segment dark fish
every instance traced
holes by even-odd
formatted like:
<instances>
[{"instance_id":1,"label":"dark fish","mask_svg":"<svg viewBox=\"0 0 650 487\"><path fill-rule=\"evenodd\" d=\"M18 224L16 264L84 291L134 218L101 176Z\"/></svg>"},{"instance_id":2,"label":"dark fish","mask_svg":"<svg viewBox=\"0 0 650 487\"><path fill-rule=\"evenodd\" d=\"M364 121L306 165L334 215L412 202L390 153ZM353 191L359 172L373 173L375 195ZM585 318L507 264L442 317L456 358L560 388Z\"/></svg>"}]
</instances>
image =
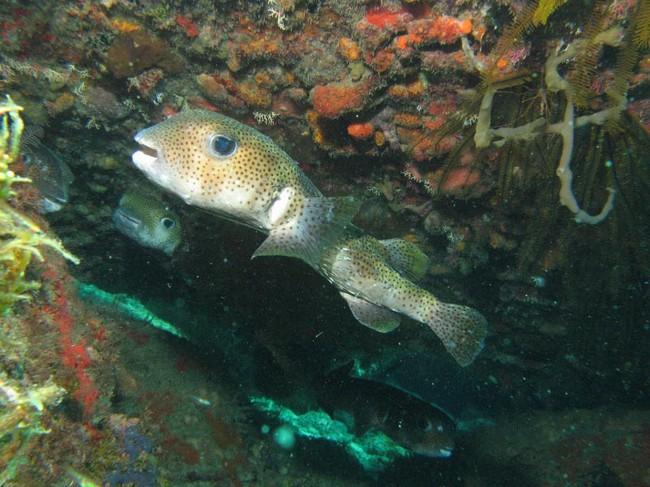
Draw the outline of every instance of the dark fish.
<instances>
[{"instance_id":1,"label":"dark fish","mask_svg":"<svg viewBox=\"0 0 650 487\"><path fill-rule=\"evenodd\" d=\"M74 177L69 167L63 160L60 154L44 145L37 136L28 134L23 141L23 160L26 170L26 176L30 178L42 197L39 210L43 213L58 212L69 200L69 188L73 181Z\"/></svg>"},{"instance_id":2,"label":"dark fish","mask_svg":"<svg viewBox=\"0 0 650 487\"><path fill-rule=\"evenodd\" d=\"M455 425L451 418L439 409L416 397L394 387L376 382L342 376L338 370L325 379L319 403L330 415L345 423L359 437L369 430L379 430L398 444L418 455L435 458L445 458L452 455L454 448Z\"/></svg>"},{"instance_id":3,"label":"dark fish","mask_svg":"<svg viewBox=\"0 0 650 487\"><path fill-rule=\"evenodd\" d=\"M411 396L416 397L442 411L453 420L459 431L468 431L485 424L490 424L494 421L489 417L493 406L490 397L477 385L483 382L478 376L458 367L446 356L436 356L422 352L402 352L393 356L375 359L368 363L356 362L349 372L351 377L379 383L398 389Z\"/></svg>"}]
</instances>

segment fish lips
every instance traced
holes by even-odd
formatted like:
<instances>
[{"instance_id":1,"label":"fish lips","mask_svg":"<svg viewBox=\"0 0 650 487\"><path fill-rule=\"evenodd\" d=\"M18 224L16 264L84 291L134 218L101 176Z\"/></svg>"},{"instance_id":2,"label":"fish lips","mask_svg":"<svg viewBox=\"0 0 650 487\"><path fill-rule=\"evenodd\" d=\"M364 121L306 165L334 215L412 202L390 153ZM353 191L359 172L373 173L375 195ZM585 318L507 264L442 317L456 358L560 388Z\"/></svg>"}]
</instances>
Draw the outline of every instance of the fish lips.
<instances>
[{"instance_id":1,"label":"fish lips","mask_svg":"<svg viewBox=\"0 0 650 487\"><path fill-rule=\"evenodd\" d=\"M140 145L140 149L132 154L132 159L136 167L148 175L152 175L156 173L156 168L154 167L160 158L159 150L148 135L150 129L144 129L136 134L134 138L136 142Z\"/></svg>"},{"instance_id":2,"label":"fish lips","mask_svg":"<svg viewBox=\"0 0 650 487\"><path fill-rule=\"evenodd\" d=\"M132 160L135 166L145 174L151 181L165 189L171 191L179 196L188 204L193 204L196 189L193 184L183 184L182 178L178 177L177 170L173 160L169 161L164 157L164 152L161 147L156 141L164 139L164 132L161 131L163 123L142 130L135 135L134 139L140 145L140 149L132 154Z\"/></svg>"},{"instance_id":3,"label":"fish lips","mask_svg":"<svg viewBox=\"0 0 650 487\"><path fill-rule=\"evenodd\" d=\"M409 448L415 453L422 456L430 458L448 458L452 456L454 451L454 446L438 447L414 446L409 446Z\"/></svg>"},{"instance_id":4,"label":"fish lips","mask_svg":"<svg viewBox=\"0 0 650 487\"><path fill-rule=\"evenodd\" d=\"M122 208L117 208L113 214L113 220L116 226L120 231L128 236L132 237L137 235L139 229L142 223L139 219L131 215L127 211Z\"/></svg>"},{"instance_id":5,"label":"fish lips","mask_svg":"<svg viewBox=\"0 0 650 487\"><path fill-rule=\"evenodd\" d=\"M154 126L143 130L136 134L135 139L140 145L140 149L132 154L132 160L136 167L144 173L151 181L165 189L174 191L177 180L173 168L167 162L159 145L155 141L151 130L156 130L158 126Z\"/></svg>"}]
</instances>

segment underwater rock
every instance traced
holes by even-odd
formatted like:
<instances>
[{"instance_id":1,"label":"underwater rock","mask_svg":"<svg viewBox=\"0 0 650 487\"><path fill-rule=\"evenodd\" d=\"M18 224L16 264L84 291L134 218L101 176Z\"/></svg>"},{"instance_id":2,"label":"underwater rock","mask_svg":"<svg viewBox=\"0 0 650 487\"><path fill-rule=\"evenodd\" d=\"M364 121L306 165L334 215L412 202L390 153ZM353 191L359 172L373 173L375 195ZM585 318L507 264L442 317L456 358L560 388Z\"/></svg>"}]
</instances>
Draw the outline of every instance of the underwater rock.
<instances>
[{"instance_id":1,"label":"underwater rock","mask_svg":"<svg viewBox=\"0 0 650 487\"><path fill-rule=\"evenodd\" d=\"M272 95L270 91L264 88L254 79L248 79L237 85L239 97L249 106L255 108L260 108L265 109L270 107L272 102Z\"/></svg>"},{"instance_id":2,"label":"underwater rock","mask_svg":"<svg viewBox=\"0 0 650 487\"><path fill-rule=\"evenodd\" d=\"M406 100L414 98L418 98L422 96L426 90L425 86L421 79L418 79L406 85L402 84L398 84L391 86L388 90L388 94L392 97L396 99Z\"/></svg>"},{"instance_id":3,"label":"underwater rock","mask_svg":"<svg viewBox=\"0 0 650 487\"><path fill-rule=\"evenodd\" d=\"M68 92L64 92L52 101L45 102L45 106L50 116L55 117L73 107L75 103L75 98L72 94Z\"/></svg>"},{"instance_id":4,"label":"underwater rock","mask_svg":"<svg viewBox=\"0 0 650 487\"><path fill-rule=\"evenodd\" d=\"M355 41L351 39L346 37L341 37L338 42L338 51L340 55L350 62L359 60L361 57L361 51L359 47Z\"/></svg>"},{"instance_id":5,"label":"underwater rock","mask_svg":"<svg viewBox=\"0 0 650 487\"><path fill-rule=\"evenodd\" d=\"M387 43L393 37L394 33L405 30L407 23L414 18L407 10L393 4L386 7L378 7L368 9L365 16L356 24L355 28L362 44L365 48L374 51L380 46Z\"/></svg>"},{"instance_id":6,"label":"underwater rock","mask_svg":"<svg viewBox=\"0 0 650 487\"><path fill-rule=\"evenodd\" d=\"M114 121L124 119L129 113L129 108L119 101L116 95L104 88L97 86L91 86L86 89L83 97L77 101L80 112L89 117L92 117L98 120L107 120Z\"/></svg>"},{"instance_id":7,"label":"underwater rock","mask_svg":"<svg viewBox=\"0 0 650 487\"><path fill-rule=\"evenodd\" d=\"M344 114L354 111L358 111L363 108L367 100L372 84L371 80L367 80L362 82L356 83L342 82L344 83L333 83L325 85L318 85L313 88L311 92L311 100L315 110L320 115L327 118L337 118Z\"/></svg>"},{"instance_id":8,"label":"underwater rock","mask_svg":"<svg viewBox=\"0 0 650 487\"><path fill-rule=\"evenodd\" d=\"M227 106L234 110L245 108L245 102L231 93L235 93L235 81L228 72L221 74L200 74L195 78L201 92L205 96L211 101L220 106Z\"/></svg>"},{"instance_id":9,"label":"underwater rock","mask_svg":"<svg viewBox=\"0 0 650 487\"><path fill-rule=\"evenodd\" d=\"M227 43L228 54L227 63L228 69L233 72L237 72L243 69L255 61L265 60L282 56L286 51L280 38L278 37L268 37L263 35L251 36L247 34L234 34Z\"/></svg>"},{"instance_id":10,"label":"underwater rock","mask_svg":"<svg viewBox=\"0 0 650 487\"><path fill-rule=\"evenodd\" d=\"M286 117L303 117L305 103L307 99L307 93L301 88L287 88L274 98L272 107L272 111Z\"/></svg>"},{"instance_id":11,"label":"underwater rock","mask_svg":"<svg viewBox=\"0 0 650 487\"><path fill-rule=\"evenodd\" d=\"M387 72L392 69L396 70L402 65L398 62L396 62L396 58L395 54L392 50L388 49L384 49L379 51L370 59L369 64L375 72L383 74Z\"/></svg>"},{"instance_id":12,"label":"underwater rock","mask_svg":"<svg viewBox=\"0 0 650 487\"><path fill-rule=\"evenodd\" d=\"M417 46L428 43L436 42L440 44L451 44L457 41L462 36L471 34L473 29L473 25L471 20L467 18L462 20L443 15L435 17L415 20L408 23L407 27L408 43Z\"/></svg>"},{"instance_id":13,"label":"underwater rock","mask_svg":"<svg viewBox=\"0 0 650 487\"><path fill-rule=\"evenodd\" d=\"M346 64L336 53L336 48L318 43L317 45L312 45L310 50L302 55L297 59L297 63L292 72L302 84L307 87L334 82L344 79L348 71Z\"/></svg>"},{"instance_id":14,"label":"underwater rock","mask_svg":"<svg viewBox=\"0 0 650 487\"><path fill-rule=\"evenodd\" d=\"M650 436L646 433L650 428L650 413L646 411L614 411L610 409L579 410L562 412L532 412L504 418L495 425L479 429L468 438L468 452L479 466L490 464L492 469L516 472L520 476L519 485L528 485L536 487L555 485L575 486L596 485L613 485L634 487L647 485L650 478L650 468L647 461L647 453L650 448ZM604 469L610 472L611 482L604 484L591 483L588 479L598 477ZM490 484L488 471L484 471L486 483ZM503 448L495 448L495 445L508 445Z\"/></svg>"},{"instance_id":15,"label":"underwater rock","mask_svg":"<svg viewBox=\"0 0 650 487\"><path fill-rule=\"evenodd\" d=\"M159 67L169 74L174 74L180 72L184 65L183 60L166 45L163 41L143 29L121 34L115 39L106 54L106 66L115 78L123 78L132 77L151 67Z\"/></svg>"}]
</instances>

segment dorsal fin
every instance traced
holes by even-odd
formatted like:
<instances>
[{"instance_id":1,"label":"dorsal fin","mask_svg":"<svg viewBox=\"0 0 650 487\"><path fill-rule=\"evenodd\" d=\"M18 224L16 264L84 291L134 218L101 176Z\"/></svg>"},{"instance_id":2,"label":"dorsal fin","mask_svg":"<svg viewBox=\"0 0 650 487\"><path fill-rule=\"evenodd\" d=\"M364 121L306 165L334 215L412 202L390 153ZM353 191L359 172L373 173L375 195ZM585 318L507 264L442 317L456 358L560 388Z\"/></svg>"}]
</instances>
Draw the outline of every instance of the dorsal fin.
<instances>
[{"instance_id":1,"label":"dorsal fin","mask_svg":"<svg viewBox=\"0 0 650 487\"><path fill-rule=\"evenodd\" d=\"M351 220L357 212L361 202L352 197L340 197L334 198L315 197L303 199L295 216L287 219L271 230L267 238L254 253L253 257L274 255L295 257L303 260L313 267L317 269L319 265L323 251L329 249L351 231L357 228L352 225Z\"/></svg>"},{"instance_id":2,"label":"dorsal fin","mask_svg":"<svg viewBox=\"0 0 650 487\"><path fill-rule=\"evenodd\" d=\"M403 239L389 239L380 241L388 253L388 260L391 266L403 276L414 282L421 280L427 272L429 265L429 259L427 255L423 253L417 245Z\"/></svg>"}]
</instances>

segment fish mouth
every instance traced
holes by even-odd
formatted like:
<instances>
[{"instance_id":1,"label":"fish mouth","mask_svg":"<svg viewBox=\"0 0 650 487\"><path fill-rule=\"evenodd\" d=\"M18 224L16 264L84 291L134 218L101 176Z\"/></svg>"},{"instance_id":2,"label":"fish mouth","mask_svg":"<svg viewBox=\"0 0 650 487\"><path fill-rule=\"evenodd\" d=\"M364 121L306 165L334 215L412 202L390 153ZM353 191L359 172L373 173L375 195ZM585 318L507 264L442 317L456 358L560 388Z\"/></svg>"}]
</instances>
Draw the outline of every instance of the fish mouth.
<instances>
[{"instance_id":1,"label":"fish mouth","mask_svg":"<svg viewBox=\"0 0 650 487\"><path fill-rule=\"evenodd\" d=\"M441 448L438 452L438 457L445 458L451 457L451 456L453 453L453 449L449 448Z\"/></svg>"},{"instance_id":2,"label":"fish mouth","mask_svg":"<svg viewBox=\"0 0 650 487\"><path fill-rule=\"evenodd\" d=\"M134 138L139 145L141 149L133 153L132 159L137 168L145 172L149 172L154 164L159 160L159 152L155 145L149 140L147 140L147 129L140 131Z\"/></svg>"},{"instance_id":3,"label":"fish mouth","mask_svg":"<svg viewBox=\"0 0 650 487\"><path fill-rule=\"evenodd\" d=\"M115 224L120 228L127 231L133 232L137 231L141 224L142 221L131 215L122 208L119 208L114 211L113 218Z\"/></svg>"},{"instance_id":4,"label":"fish mouth","mask_svg":"<svg viewBox=\"0 0 650 487\"><path fill-rule=\"evenodd\" d=\"M410 449L415 453L422 456L430 458L450 458L453 454L454 448L450 446L433 448L424 446L411 446Z\"/></svg>"},{"instance_id":5,"label":"fish mouth","mask_svg":"<svg viewBox=\"0 0 650 487\"><path fill-rule=\"evenodd\" d=\"M51 213L59 211L63 208L63 206L67 201L64 202L58 201L54 198L43 197L41 201L40 200L39 211L42 213Z\"/></svg>"}]
</instances>

